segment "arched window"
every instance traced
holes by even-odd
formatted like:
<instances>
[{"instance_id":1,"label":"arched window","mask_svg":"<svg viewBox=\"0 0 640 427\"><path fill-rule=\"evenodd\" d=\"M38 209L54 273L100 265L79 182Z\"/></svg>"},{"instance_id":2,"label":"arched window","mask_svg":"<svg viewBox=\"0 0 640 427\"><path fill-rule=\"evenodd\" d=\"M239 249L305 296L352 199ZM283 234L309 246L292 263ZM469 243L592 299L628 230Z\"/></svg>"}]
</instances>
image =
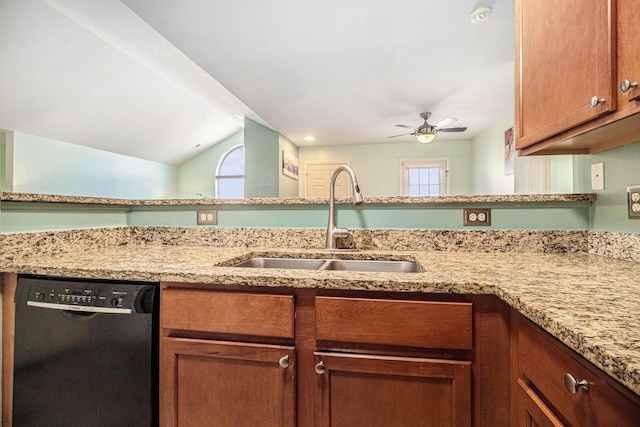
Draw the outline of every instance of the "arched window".
<instances>
[{"instance_id":1,"label":"arched window","mask_svg":"<svg viewBox=\"0 0 640 427\"><path fill-rule=\"evenodd\" d=\"M222 156L217 166L215 181L215 192L216 198L223 199L244 198L244 175L245 171L244 150L244 146L240 145L232 148Z\"/></svg>"}]
</instances>

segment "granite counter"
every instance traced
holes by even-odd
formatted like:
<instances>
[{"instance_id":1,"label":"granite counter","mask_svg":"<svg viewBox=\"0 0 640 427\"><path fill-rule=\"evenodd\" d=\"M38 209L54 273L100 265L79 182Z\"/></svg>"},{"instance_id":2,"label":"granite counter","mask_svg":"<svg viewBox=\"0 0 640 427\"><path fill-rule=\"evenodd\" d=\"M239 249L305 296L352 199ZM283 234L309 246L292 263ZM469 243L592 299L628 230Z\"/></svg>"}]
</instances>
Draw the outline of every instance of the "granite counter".
<instances>
[{"instance_id":1,"label":"granite counter","mask_svg":"<svg viewBox=\"0 0 640 427\"><path fill-rule=\"evenodd\" d=\"M636 281L640 274L640 264L583 253L519 253L489 252L481 253L411 250L365 250L335 254L315 250L290 248L286 249L155 244L145 245L118 244L72 248L62 251L0 258L0 271L46 275L157 281L168 281L233 285L379 291L476 294L488 294L497 296L640 396L640 284ZM297 257L412 260L420 265L421 273L382 273L236 268L232 264L254 256Z\"/></svg>"}]
</instances>

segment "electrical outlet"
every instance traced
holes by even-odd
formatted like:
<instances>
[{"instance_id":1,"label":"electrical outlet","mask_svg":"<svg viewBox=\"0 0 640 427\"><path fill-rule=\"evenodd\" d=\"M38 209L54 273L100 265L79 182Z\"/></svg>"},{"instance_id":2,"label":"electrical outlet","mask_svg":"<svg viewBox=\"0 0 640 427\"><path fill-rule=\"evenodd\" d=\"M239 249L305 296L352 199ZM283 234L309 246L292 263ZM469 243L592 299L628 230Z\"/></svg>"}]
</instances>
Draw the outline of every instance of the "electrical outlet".
<instances>
[{"instance_id":1,"label":"electrical outlet","mask_svg":"<svg viewBox=\"0 0 640 427\"><path fill-rule=\"evenodd\" d=\"M463 209L464 221L463 220L464 226L491 226L491 209L487 208L476 208L474 209Z\"/></svg>"},{"instance_id":2,"label":"electrical outlet","mask_svg":"<svg viewBox=\"0 0 640 427\"><path fill-rule=\"evenodd\" d=\"M627 187L628 203L628 219L640 219L640 185L636 185Z\"/></svg>"},{"instance_id":3,"label":"electrical outlet","mask_svg":"<svg viewBox=\"0 0 640 427\"><path fill-rule=\"evenodd\" d=\"M197 225L217 225L217 210L197 210Z\"/></svg>"}]
</instances>

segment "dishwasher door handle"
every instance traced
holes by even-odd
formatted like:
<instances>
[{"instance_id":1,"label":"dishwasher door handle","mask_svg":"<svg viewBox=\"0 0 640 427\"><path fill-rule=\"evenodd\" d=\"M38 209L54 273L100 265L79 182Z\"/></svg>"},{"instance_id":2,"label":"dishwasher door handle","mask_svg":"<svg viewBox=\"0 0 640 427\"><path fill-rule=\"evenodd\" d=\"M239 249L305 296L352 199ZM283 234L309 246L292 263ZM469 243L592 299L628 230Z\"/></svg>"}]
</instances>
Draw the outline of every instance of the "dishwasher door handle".
<instances>
[{"instance_id":1,"label":"dishwasher door handle","mask_svg":"<svg viewBox=\"0 0 640 427\"><path fill-rule=\"evenodd\" d=\"M121 314L132 314L132 309L127 308L105 307L86 306L65 304L50 303L35 301L27 301L27 305L30 306L48 309L52 309L65 311L80 312L102 313Z\"/></svg>"}]
</instances>

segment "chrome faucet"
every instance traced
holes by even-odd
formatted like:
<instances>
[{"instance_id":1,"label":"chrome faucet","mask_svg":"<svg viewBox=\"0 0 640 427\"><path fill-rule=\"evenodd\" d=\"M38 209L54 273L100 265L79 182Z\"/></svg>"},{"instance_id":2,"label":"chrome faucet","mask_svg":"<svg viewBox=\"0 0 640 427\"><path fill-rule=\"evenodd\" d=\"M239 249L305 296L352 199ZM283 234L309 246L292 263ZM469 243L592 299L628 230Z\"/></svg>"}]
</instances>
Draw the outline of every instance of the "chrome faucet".
<instances>
[{"instance_id":1,"label":"chrome faucet","mask_svg":"<svg viewBox=\"0 0 640 427\"><path fill-rule=\"evenodd\" d=\"M326 249L336 249L336 239L348 236L349 234L349 230L345 228L337 228L335 222L335 185L336 179L340 172L344 171L350 176L352 187L352 197L354 206L364 204L364 199L360 191L355 173L351 167L344 165L340 165L333 173L330 180L329 211L329 215L326 239Z\"/></svg>"}]
</instances>

